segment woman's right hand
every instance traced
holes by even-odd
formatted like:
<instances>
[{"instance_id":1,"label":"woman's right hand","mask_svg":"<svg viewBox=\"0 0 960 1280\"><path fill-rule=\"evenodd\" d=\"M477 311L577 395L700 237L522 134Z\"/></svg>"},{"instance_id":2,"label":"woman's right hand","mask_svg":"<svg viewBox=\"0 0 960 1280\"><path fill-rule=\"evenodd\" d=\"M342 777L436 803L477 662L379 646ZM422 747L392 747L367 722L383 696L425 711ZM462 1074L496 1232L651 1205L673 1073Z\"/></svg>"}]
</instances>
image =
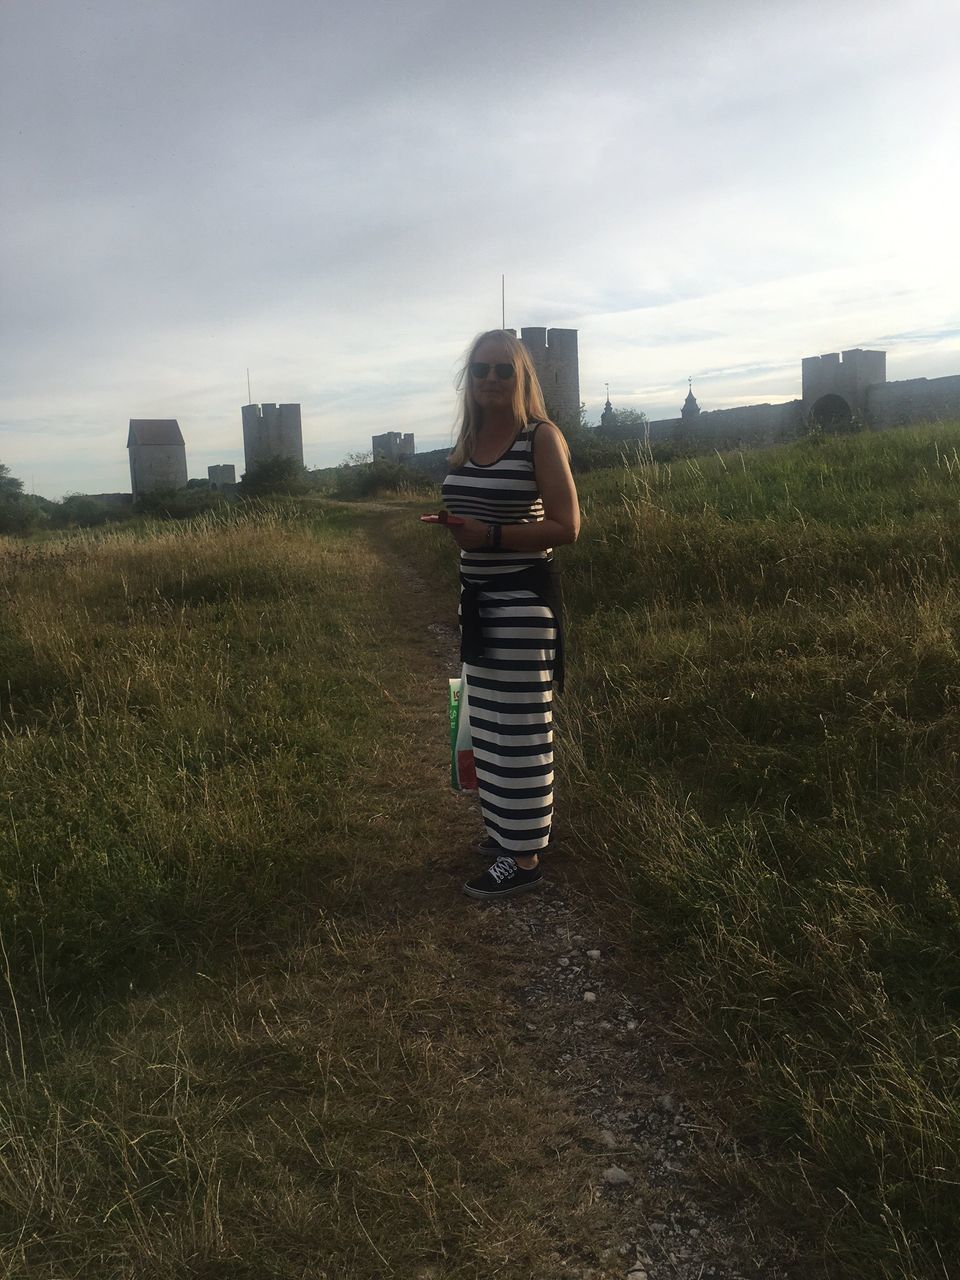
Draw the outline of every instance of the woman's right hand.
<instances>
[{"instance_id":1,"label":"woman's right hand","mask_svg":"<svg viewBox=\"0 0 960 1280\"><path fill-rule=\"evenodd\" d=\"M446 525L447 530L462 550L477 550L487 546L489 525L465 516L462 523L455 525Z\"/></svg>"}]
</instances>

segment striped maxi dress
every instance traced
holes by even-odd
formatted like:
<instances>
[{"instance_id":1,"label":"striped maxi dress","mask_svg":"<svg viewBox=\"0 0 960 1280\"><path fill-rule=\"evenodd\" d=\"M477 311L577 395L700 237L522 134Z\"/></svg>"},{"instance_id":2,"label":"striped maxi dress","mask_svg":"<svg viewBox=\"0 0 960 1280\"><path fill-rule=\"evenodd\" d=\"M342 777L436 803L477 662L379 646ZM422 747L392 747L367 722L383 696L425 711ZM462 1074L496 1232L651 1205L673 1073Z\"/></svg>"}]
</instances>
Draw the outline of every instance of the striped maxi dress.
<instances>
[{"instance_id":1,"label":"striped maxi dress","mask_svg":"<svg viewBox=\"0 0 960 1280\"><path fill-rule=\"evenodd\" d=\"M553 613L532 591L511 589L510 576L552 558L552 551L522 552L502 549L461 551L461 582L483 584L478 598L485 642L482 660L465 664L470 720L481 810L486 832L507 851L532 855L548 845L553 811L553 681L558 625ZM518 434L506 452L489 465L469 461L448 474L442 485L443 502L450 513L502 525L542 521L545 514L533 467L533 445L538 423L529 423Z\"/></svg>"}]
</instances>

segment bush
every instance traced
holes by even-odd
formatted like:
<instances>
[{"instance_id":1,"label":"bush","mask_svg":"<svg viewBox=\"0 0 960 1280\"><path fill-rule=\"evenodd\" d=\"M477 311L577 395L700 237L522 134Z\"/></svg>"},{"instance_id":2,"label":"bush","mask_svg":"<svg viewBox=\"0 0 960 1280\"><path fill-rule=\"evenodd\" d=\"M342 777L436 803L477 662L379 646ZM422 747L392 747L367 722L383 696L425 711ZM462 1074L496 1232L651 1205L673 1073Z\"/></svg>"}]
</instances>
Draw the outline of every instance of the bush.
<instances>
[{"instance_id":1,"label":"bush","mask_svg":"<svg viewBox=\"0 0 960 1280\"><path fill-rule=\"evenodd\" d=\"M221 495L200 489L179 489L177 490L156 490L142 495L132 507L133 514L149 516L156 519L179 519L186 518L223 507L226 503Z\"/></svg>"},{"instance_id":2,"label":"bush","mask_svg":"<svg viewBox=\"0 0 960 1280\"><path fill-rule=\"evenodd\" d=\"M309 474L304 466L293 458L274 457L257 464L244 474L239 482L237 492L243 497L262 497L270 495L282 495L295 496L307 493L311 487Z\"/></svg>"},{"instance_id":3,"label":"bush","mask_svg":"<svg viewBox=\"0 0 960 1280\"><path fill-rule=\"evenodd\" d=\"M55 508L53 522L56 527L97 527L107 523L125 519L130 513L131 507L109 506L85 494L70 494Z\"/></svg>"},{"instance_id":4,"label":"bush","mask_svg":"<svg viewBox=\"0 0 960 1280\"><path fill-rule=\"evenodd\" d=\"M333 495L341 499L352 500L372 497L385 492L418 493L434 491L435 485L431 478L399 463L379 459L373 462L356 465L345 464L338 468Z\"/></svg>"},{"instance_id":5,"label":"bush","mask_svg":"<svg viewBox=\"0 0 960 1280\"><path fill-rule=\"evenodd\" d=\"M51 505L44 499L31 495L24 495L22 481L12 476L5 465L0 464L0 534L11 534L20 535L28 533L48 523L49 519L48 509Z\"/></svg>"},{"instance_id":6,"label":"bush","mask_svg":"<svg viewBox=\"0 0 960 1280\"><path fill-rule=\"evenodd\" d=\"M649 452L643 440L614 440L605 437L592 428L584 426L566 426L562 431L570 449L572 470L577 474L605 468L620 467L625 463L633 465L642 460Z\"/></svg>"}]
</instances>

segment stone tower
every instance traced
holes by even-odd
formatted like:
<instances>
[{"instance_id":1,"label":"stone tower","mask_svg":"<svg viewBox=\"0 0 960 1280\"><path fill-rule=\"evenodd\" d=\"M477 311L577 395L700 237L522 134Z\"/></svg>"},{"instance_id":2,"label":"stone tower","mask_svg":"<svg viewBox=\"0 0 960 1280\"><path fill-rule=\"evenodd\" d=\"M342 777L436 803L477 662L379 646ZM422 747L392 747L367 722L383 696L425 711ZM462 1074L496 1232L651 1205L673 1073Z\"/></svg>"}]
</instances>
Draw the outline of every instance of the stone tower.
<instances>
[{"instance_id":1,"label":"stone tower","mask_svg":"<svg viewBox=\"0 0 960 1280\"><path fill-rule=\"evenodd\" d=\"M188 480L184 440L177 420L130 419L129 423L128 447L133 502L148 491L184 489Z\"/></svg>"},{"instance_id":2,"label":"stone tower","mask_svg":"<svg viewBox=\"0 0 960 1280\"><path fill-rule=\"evenodd\" d=\"M303 451L300 403L283 404L265 403L261 405L251 404L242 407L243 438L246 472L250 472L259 464L275 458L291 458L303 466Z\"/></svg>"},{"instance_id":3,"label":"stone tower","mask_svg":"<svg viewBox=\"0 0 960 1280\"><path fill-rule=\"evenodd\" d=\"M208 479L209 487L212 492L234 493L236 489L236 472L234 464L217 464L208 466Z\"/></svg>"},{"instance_id":4,"label":"stone tower","mask_svg":"<svg viewBox=\"0 0 960 1280\"><path fill-rule=\"evenodd\" d=\"M531 357L543 391L548 414L560 426L576 426L580 420L580 403L578 340L578 330L572 329L526 327L521 329L520 338Z\"/></svg>"},{"instance_id":5,"label":"stone tower","mask_svg":"<svg viewBox=\"0 0 960 1280\"><path fill-rule=\"evenodd\" d=\"M395 431L391 431L372 437L372 457L374 461L381 459L393 462L403 462L415 457L415 437L413 433L402 433Z\"/></svg>"}]
</instances>

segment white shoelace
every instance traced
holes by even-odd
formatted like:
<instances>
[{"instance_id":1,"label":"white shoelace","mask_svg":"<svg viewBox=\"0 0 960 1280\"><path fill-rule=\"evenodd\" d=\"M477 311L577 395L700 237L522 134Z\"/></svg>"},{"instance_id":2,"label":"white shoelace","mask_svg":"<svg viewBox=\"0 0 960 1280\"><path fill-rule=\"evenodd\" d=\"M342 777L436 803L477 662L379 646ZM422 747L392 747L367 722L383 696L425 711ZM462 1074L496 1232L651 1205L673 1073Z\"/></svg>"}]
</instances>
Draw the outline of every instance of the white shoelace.
<instances>
[{"instance_id":1,"label":"white shoelace","mask_svg":"<svg viewBox=\"0 0 960 1280\"><path fill-rule=\"evenodd\" d=\"M515 872L517 868L517 864L513 858L507 857L500 857L492 866L488 868L488 872L496 884L512 876Z\"/></svg>"}]
</instances>

